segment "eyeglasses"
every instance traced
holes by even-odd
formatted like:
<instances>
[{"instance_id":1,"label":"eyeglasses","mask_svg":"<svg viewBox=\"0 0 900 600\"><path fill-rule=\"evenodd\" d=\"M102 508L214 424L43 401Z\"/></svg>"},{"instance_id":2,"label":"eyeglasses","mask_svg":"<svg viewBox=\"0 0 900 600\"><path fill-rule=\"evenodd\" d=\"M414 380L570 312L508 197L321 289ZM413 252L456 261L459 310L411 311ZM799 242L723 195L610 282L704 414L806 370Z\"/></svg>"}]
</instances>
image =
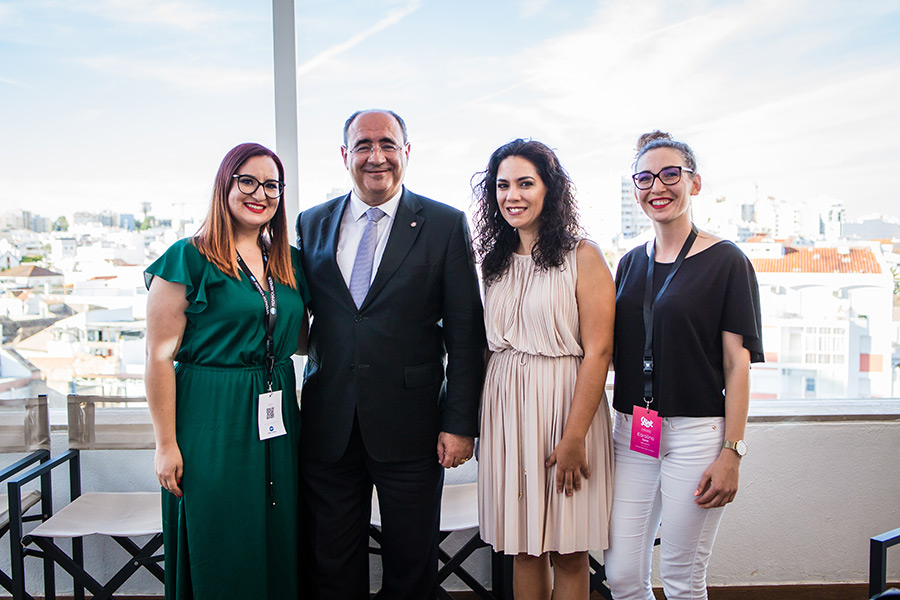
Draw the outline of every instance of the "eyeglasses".
<instances>
[{"instance_id":1,"label":"eyeglasses","mask_svg":"<svg viewBox=\"0 0 900 600\"><path fill-rule=\"evenodd\" d=\"M694 171L685 167L677 166L670 166L662 169L657 173L653 173L649 171L643 171L632 175L635 187L641 190L646 190L652 187L656 178L659 178L663 185L673 185L678 183L681 179L683 170L689 173L694 173Z\"/></svg>"},{"instance_id":2,"label":"eyeglasses","mask_svg":"<svg viewBox=\"0 0 900 600\"><path fill-rule=\"evenodd\" d=\"M273 199L277 199L282 196L284 189L285 183L277 180L268 180L261 182L254 177L249 175L234 174L232 179L237 179L238 188L241 193L252 196L261 184L267 198Z\"/></svg>"},{"instance_id":3,"label":"eyeglasses","mask_svg":"<svg viewBox=\"0 0 900 600\"><path fill-rule=\"evenodd\" d=\"M363 157L368 157L378 150L380 150L383 155L392 157L394 156L403 150L403 146L399 146L393 143L373 144L364 143L356 146L352 149L348 148L348 152Z\"/></svg>"}]
</instances>

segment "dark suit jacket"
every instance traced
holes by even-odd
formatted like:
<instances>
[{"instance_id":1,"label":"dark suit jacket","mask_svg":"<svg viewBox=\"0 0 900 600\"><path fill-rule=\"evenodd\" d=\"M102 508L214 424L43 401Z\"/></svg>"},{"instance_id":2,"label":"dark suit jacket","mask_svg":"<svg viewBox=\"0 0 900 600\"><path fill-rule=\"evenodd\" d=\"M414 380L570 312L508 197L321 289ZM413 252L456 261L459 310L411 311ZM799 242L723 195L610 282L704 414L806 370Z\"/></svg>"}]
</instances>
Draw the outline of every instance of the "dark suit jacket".
<instances>
[{"instance_id":1,"label":"dark suit jacket","mask_svg":"<svg viewBox=\"0 0 900 600\"><path fill-rule=\"evenodd\" d=\"M301 400L301 453L304 457L331 462L338 460L346 449L357 412L362 439L370 456L379 461L403 461L435 456L438 432L477 436L479 403L483 377L485 341L483 313L466 218L462 212L404 189L380 264L367 297L357 310L335 258L342 215L349 202L349 194L301 212L297 221L298 246L311 294L310 306L313 316Z\"/></svg>"}]
</instances>

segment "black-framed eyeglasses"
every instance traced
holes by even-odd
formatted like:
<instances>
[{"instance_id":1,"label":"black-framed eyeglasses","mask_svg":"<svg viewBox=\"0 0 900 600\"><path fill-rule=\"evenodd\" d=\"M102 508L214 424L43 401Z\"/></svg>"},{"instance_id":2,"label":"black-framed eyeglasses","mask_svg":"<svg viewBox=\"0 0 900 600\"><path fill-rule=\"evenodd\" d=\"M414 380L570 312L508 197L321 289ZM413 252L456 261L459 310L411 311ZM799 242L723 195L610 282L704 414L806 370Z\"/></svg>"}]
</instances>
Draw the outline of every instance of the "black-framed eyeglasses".
<instances>
[{"instance_id":1,"label":"black-framed eyeglasses","mask_svg":"<svg viewBox=\"0 0 900 600\"><path fill-rule=\"evenodd\" d=\"M683 170L689 173L695 173L692 169L680 166L669 166L662 169L657 173L653 173L649 171L643 171L632 175L635 187L641 190L646 190L652 187L655 179L658 178L665 185L673 185L678 183L681 179Z\"/></svg>"},{"instance_id":2,"label":"black-framed eyeglasses","mask_svg":"<svg viewBox=\"0 0 900 600\"><path fill-rule=\"evenodd\" d=\"M394 156L403 150L403 146L391 143L378 144L372 144L368 143L360 144L352 148L347 149L350 153L364 157L367 157L373 154L376 150L380 150L383 155L390 156Z\"/></svg>"},{"instance_id":3,"label":"black-framed eyeglasses","mask_svg":"<svg viewBox=\"0 0 900 600\"><path fill-rule=\"evenodd\" d=\"M232 179L236 179L239 191L244 194L251 195L262 185L265 195L271 199L277 199L281 197L284 191L285 183L277 180L268 180L261 182L251 175L234 174Z\"/></svg>"}]
</instances>

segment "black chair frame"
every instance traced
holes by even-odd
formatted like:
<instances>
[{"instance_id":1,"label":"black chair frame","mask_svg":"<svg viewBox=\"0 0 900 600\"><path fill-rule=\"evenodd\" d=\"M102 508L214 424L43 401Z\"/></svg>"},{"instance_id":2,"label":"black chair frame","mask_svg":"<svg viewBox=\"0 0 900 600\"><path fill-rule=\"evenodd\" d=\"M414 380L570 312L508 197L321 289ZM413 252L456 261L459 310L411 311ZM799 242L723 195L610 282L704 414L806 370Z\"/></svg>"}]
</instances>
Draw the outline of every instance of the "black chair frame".
<instances>
[{"instance_id":1,"label":"black chair frame","mask_svg":"<svg viewBox=\"0 0 900 600\"><path fill-rule=\"evenodd\" d=\"M455 575L461 580L482 600L511 600L511 579L509 588L504 587L505 562L503 554L493 553L492 560L492 590L488 590L467 571L463 568L463 564L475 550L487 546L477 531L459 549L452 557L445 550L439 546L439 559L442 564L438 571L435 582L435 595L442 600L454 600L454 596L442 587L443 582L451 575ZM370 524L369 530L370 538L380 545L382 537L380 528ZM450 531L440 531L440 542L441 544L454 532ZM381 547L369 546L369 553L375 555L381 556ZM503 590L510 589L509 595L505 597Z\"/></svg>"},{"instance_id":2,"label":"black chair frame","mask_svg":"<svg viewBox=\"0 0 900 600\"><path fill-rule=\"evenodd\" d=\"M46 520L52 513L52 489L49 473L41 477L40 488L40 514L24 515L22 507L21 485L15 481L7 482L9 505L9 523L0 530L0 538L9 532L10 540L11 573L8 575L0 570L0 585L12 594L14 598L32 600L31 596L24 592L24 555L33 554L44 557L44 584L53 588L54 572L52 561L41 553L27 552L22 543L24 524L25 522ZM50 450L37 450L0 471L0 482L6 481L35 464L46 464L50 459Z\"/></svg>"},{"instance_id":3,"label":"black chair frame","mask_svg":"<svg viewBox=\"0 0 900 600\"><path fill-rule=\"evenodd\" d=\"M887 584L886 580L887 570L887 549L892 546L900 543L900 528L870 538L870 549L869 556L870 560L869 577L869 596L873 597L885 591Z\"/></svg>"},{"instance_id":4,"label":"black chair frame","mask_svg":"<svg viewBox=\"0 0 900 600\"><path fill-rule=\"evenodd\" d=\"M27 451L27 455L0 471L0 482L7 482L8 506L8 522L0 530L0 538L8 533L10 537L10 560L11 566L9 575L0 571L0 585L12 594L14 598L33 600L25 591L24 586L25 575L24 558L26 554L33 554L44 559L43 570L45 586L53 586L54 570L52 561L41 553L25 553L22 541L24 534L24 523L46 520L52 513L52 486L49 474L41 477L39 485L40 501L40 509L38 513L24 514L28 512L23 508L21 484L16 483L16 476L37 464L44 464L50 460L51 454L49 448L49 420L47 410L47 395L43 394L36 396L41 404L39 419L44 422L43 426L47 447ZM26 440L26 447L31 444Z\"/></svg>"},{"instance_id":5,"label":"black chair frame","mask_svg":"<svg viewBox=\"0 0 900 600\"><path fill-rule=\"evenodd\" d=\"M104 585L99 582L84 569L83 539L79 537L72 537L72 552L70 556L57 546L52 539L36 536L25 535L22 540L25 553L41 555L59 565L74 579L74 600L85 600L85 588L92 593L94 600L109 600L118 588L141 567L145 568L161 582L164 582L164 571L158 563L163 560L163 555L153 556L163 543L162 534L157 532L142 548L126 537L110 536L131 555L132 559L126 564ZM20 486L37 477L49 476L52 469L65 463L69 464L70 502L81 496L80 450L70 449L10 483ZM48 587L45 582L45 600L55 600L55 586L52 581ZM26 547L33 542L40 548L39 552ZM14 600L30 598L23 592L22 596L13 596Z\"/></svg>"}]
</instances>

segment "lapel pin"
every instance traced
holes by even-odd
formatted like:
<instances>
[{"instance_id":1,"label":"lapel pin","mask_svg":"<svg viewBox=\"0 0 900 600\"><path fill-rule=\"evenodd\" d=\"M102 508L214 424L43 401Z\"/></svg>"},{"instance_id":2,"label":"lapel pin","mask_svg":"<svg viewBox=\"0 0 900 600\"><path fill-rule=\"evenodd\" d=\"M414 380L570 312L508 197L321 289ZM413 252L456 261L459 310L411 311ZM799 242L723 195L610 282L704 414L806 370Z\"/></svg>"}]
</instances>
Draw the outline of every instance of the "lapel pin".
<instances>
[{"instance_id":1,"label":"lapel pin","mask_svg":"<svg viewBox=\"0 0 900 600\"><path fill-rule=\"evenodd\" d=\"M417 222L415 221L414 221L410 223L410 227L414 227L413 228L417 226Z\"/></svg>"}]
</instances>

